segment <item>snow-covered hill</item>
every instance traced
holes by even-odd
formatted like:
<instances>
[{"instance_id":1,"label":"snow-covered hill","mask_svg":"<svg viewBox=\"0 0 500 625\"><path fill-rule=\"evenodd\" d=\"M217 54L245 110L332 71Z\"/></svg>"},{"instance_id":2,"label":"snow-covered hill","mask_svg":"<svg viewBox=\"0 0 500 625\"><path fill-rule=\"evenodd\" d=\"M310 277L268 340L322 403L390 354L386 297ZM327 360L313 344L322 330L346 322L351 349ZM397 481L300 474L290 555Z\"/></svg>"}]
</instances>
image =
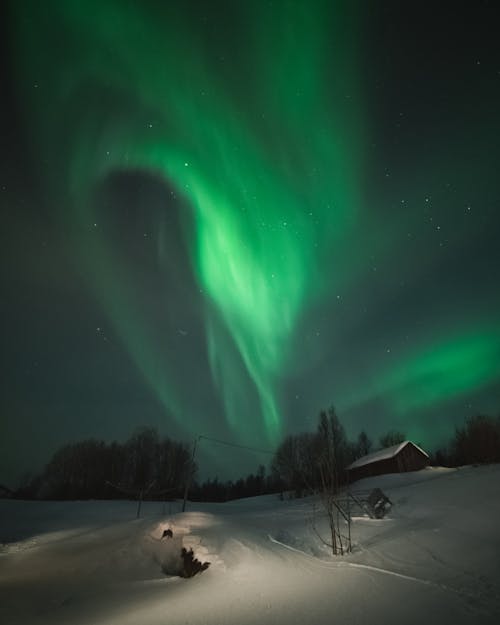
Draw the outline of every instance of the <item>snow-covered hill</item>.
<instances>
[{"instance_id":1,"label":"snow-covered hill","mask_svg":"<svg viewBox=\"0 0 500 625\"><path fill-rule=\"evenodd\" d=\"M134 502L43 502L0 501L0 621L3 625L58 624L118 625L181 624L257 624L287 625L294 623L317 625L336 623L378 624L497 623L500 615L500 465L454 469L429 469L416 473L382 476L361 481L354 486L359 489L382 488L395 503L388 517L380 520L357 517L352 525L354 552L345 557L332 557L311 525L327 537L326 523L315 498L281 501L273 495L221 504L190 504L186 513L176 513L178 504L144 503L142 519L136 520ZM209 570L189 580L166 576L162 571L181 545L192 547L198 558L212 562ZM160 538L167 527L173 530L174 539Z\"/></svg>"}]
</instances>

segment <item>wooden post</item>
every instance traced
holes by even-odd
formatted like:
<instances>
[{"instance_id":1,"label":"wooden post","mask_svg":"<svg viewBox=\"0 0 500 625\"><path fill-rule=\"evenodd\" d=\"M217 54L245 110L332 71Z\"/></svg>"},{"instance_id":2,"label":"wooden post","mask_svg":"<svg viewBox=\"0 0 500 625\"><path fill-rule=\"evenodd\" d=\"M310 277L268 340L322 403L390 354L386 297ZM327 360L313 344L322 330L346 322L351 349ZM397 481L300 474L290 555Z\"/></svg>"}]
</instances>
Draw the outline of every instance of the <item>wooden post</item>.
<instances>
[{"instance_id":1,"label":"wooden post","mask_svg":"<svg viewBox=\"0 0 500 625\"><path fill-rule=\"evenodd\" d=\"M352 550L351 539L351 520L350 505L350 501L349 492L348 490L347 503L348 527L348 550L349 554Z\"/></svg>"},{"instance_id":2,"label":"wooden post","mask_svg":"<svg viewBox=\"0 0 500 625\"><path fill-rule=\"evenodd\" d=\"M135 518L140 518L141 507L142 503L143 495L143 490L141 489L139 493L138 505L137 512L137 517Z\"/></svg>"},{"instance_id":3,"label":"wooden post","mask_svg":"<svg viewBox=\"0 0 500 625\"><path fill-rule=\"evenodd\" d=\"M194 462L197 444L199 437L197 437L194 441L193 447L193 451L190 463L188 470L188 474L186 478L186 482L183 501L182 512L185 512L186 506L189 490L190 484L194 470Z\"/></svg>"}]
</instances>

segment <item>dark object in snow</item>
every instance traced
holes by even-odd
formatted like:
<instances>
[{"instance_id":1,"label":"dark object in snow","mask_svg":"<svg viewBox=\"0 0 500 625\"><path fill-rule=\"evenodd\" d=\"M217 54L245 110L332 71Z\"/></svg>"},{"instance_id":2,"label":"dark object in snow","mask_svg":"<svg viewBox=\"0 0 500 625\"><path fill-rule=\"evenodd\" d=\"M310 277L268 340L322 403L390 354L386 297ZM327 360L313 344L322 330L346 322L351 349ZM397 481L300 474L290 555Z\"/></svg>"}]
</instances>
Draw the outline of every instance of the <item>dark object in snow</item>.
<instances>
[{"instance_id":1,"label":"dark object in snow","mask_svg":"<svg viewBox=\"0 0 500 625\"><path fill-rule=\"evenodd\" d=\"M170 528L165 530L164 530L161 538L164 539L162 538L168 537L166 538L171 538L173 537L173 533L171 529Z\"/></svg>"},{"instance_id":2,"label":"dark object in snow","mask_svg":"<svg viewBox=\"0 0 500 625\"><path fill-rule=\"evenodd\" d=\"M182 557L183 565L179 574L182 578L188 578L192 577L198 573L208 569L210 562L205 562L201 563L198 559L194 558L194 554L192 548L188 551L183 547L181 553Z\"/></svg>"},{"instance_id":3,"label":"dark object in snow","mask_svg":"<svg viewBox=\"0 0 500 625\"><path fill-rule=\"evenodd\" d=\"M367 502L375 518L379 519L384 517L386 513L392 505L392 503L388 497L384 494L380 488L373 489L368 498Z\"/></svg>"},{"instance_id":4,"label":"dark object in snow","mask_svg":"<svg viewBox=\"0 0 500 625\"><path fill-rule=\"evenodd\" d=\"M161 569L164 574L170 576L178 576L184 578L189 578L205 570L210 566L210 562L201 562L194 557L193 549L186 550L185 548L181 548L180 554L171 541L170 545L174 547L175 553L170 552L169 556L165 558L161 565Z\"/></svg>"}]
</instances>

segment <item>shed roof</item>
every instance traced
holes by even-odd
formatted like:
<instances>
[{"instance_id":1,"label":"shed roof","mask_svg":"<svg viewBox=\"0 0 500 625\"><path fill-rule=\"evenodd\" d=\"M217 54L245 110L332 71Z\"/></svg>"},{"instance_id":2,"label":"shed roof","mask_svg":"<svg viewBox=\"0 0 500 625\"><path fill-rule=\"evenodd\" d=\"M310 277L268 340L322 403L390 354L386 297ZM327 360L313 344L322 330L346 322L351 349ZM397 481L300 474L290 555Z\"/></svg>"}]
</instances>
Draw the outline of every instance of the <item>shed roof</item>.
<instances>
[{"instance_id":1,"label":"shed roof","mask_svg":"<svg viewBox=\"0 0 500 625\"><path fill-rule=\"evenodd\" d=\"M425 451L410 441L406 441L377 451L366 455L358 459L345 468L349 470L359 467L395 457L406 445L410 444L420 451L423 454L427 457L429 457Z\"/></svg>"}]
</instances>

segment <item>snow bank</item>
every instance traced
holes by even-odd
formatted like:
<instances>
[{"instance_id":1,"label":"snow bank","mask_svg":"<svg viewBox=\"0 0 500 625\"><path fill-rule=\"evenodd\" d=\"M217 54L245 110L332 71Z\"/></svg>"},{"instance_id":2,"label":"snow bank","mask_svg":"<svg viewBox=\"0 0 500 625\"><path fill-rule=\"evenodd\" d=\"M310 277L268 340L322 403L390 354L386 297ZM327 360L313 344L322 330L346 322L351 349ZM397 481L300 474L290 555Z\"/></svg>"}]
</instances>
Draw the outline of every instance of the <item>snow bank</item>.
<instances>
[{"instance_id":1,"label":"snow bank","mask_svg":"<svg viewBox=\"0 0 500 625\"><path fill-rule=\"evenodd\" d=\"M356 489L382 488L395 504L388 519L376 520L359 517L353 523L354 552L346 557L333 559L313 528L326 535L327 525L316 499L283 501L271 496L221 504L190 504L186 514L157 502L143 504L143 518L136 520L134 502L36 502L0 501L0 539L3 543L0 559L0 622L10 624L140 625L166 624L237 624L346 623L440 623L496 623L500 610L500 574L498 558L500 551L500 465L475 468L429 469L413 474L381 476L360 481ZM193 549L198 558L213 562L208 570L189 580L164 575L162 568L181 546ZM163 531L170 528L174 539L162 539Z\"/></svg>"}]
</instances>

